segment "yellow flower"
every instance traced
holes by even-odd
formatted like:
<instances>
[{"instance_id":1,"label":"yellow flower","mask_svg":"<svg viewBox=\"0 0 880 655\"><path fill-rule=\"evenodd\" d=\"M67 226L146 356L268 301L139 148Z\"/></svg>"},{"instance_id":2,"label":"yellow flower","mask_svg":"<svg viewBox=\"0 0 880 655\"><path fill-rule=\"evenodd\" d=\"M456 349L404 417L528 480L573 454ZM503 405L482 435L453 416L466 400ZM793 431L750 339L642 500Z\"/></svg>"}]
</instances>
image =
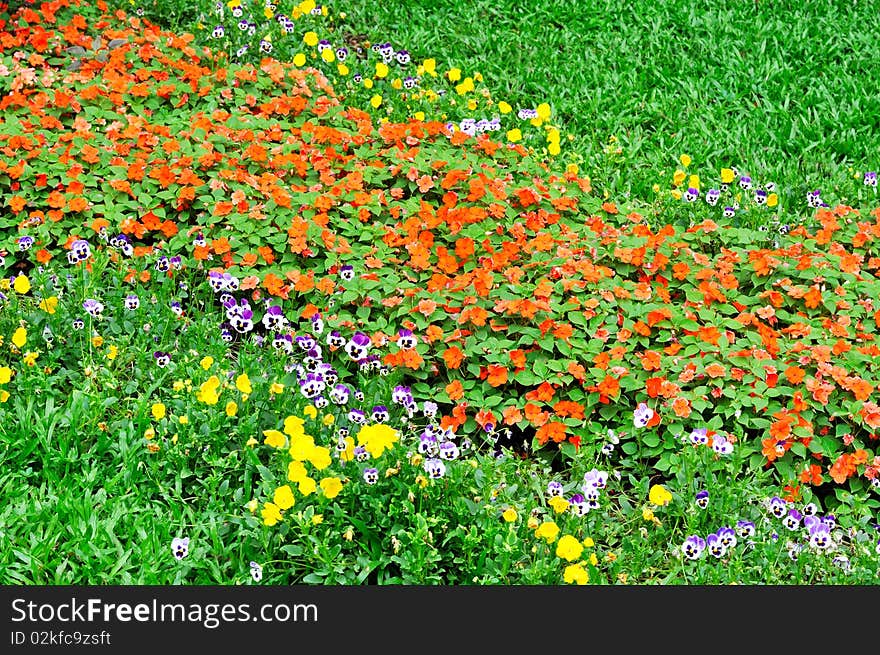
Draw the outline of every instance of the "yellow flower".
<instances>
[{"instance_id":1,"label":"yellow flower","mask_svg":"<svg viewBox=\"0 0 880 655\"><path fill-rule=\"evenodd\" d=\"M566 168L566 172L573 175L577 175L579 171L579 166L575 163L570 163Z\"/></svg>"},{"instance_id":2,"label":"yellow flower","mask_svg":"<svg viewBox=\"0 0 880 655\"><path fill-rule=\"evenodd\" d=\"M23 357L23 360L26 365L30 366L34 366L36 361L39 356L39 352L28 351Z\"/></svg>"},{"instance_id":3,"label":"yellow flower","mask_svg":"<svg viewBox=\"0 0 880 655\"><path fill-rule=\"evenodd\" d=\"M13 283L13 288L16 292L20 294L24 294L28 292L31 287L30 283L28 279L24 274L19 274L15 279Z\"/></svg>"},{"instance_id":4,"label":"yellow flower","mask_svg":"<svg viewBox=\"0 0 880 655\"><path fill-rule=\"evenodd\" d=\"M159 420L163 419L166 415L166 406L161 402L159 403L154 403L151 408L151 412L154 419Z\"/></svg>"},{"instance_id":5,"label":"yellow flower","mask_svg":"<svg viewBox=\"0 0 880 655\"><path fill-rule=\"evenodd\" d=\"M182 425L187 425L189 422L188 416L184 415L178 418L179 423Z\"/></svg>"},{"instance_id":6,"label":"yellow flower","mask_svg":"<svg viewBox=\"0 0 880 655\"><path fill-rule=\"evenodd\" d=\"M554 496L547 502L554 510L558 514L564 512L569 507L570 503L566 500L560 496Z\"/></svg>"},{"instance_id":7,"label":"yellow flower","mask_svg":"<svg viewBox=\"0 0 880 655\"><path fill-rule=\"evenodd\" d=\"M519 128L515 128L508 131L506 135L509 142L516 143L522 139L522 134Z\"/></svg>"},{"instance_id":8,"label":"yellow flower","mask_svg":"<svg viewBox=\"0 0 880 655\"><path fill-rule=\"evenodd\" d=\"M556 555L569 561L573 561L579 558L583 550L583 546L578 540L578 539L570 535L564 535L558 542L556 550Z\"/></svg>"},{"instance_id":9,"label":"yellow flower","mask_svg":"<svg viewBox=\"0 0 880 655\"><path fill-rule=\"evenodd\" d=\"M512 508L507 508L502 514L503 519L508 523L516 521L517 517L517 512Z\"/></svg>"},{"instance_id":10,"label":"yellow flower","mask_svg":"<svg viewBox=\"0 0 880 655\"><path fill-rule=\"evenodd\" d=\"M770 193L767 198L767 207L774 207L778 205L778 195L775 193Z\"/></svg>"},{"instance_id":11,"label":"yellow flower","mask_svg":"<svg viewBox=\"0 0 880 655\"><path fill-rule=\"evenodd\" d=\"M304 66L306 62L306 58L305 54L301 53L297 53L293 58L293 62L295 66L300 67Z\"/></svg>"},{"instance_id":12,"label":"yellow flower","mask_svg":"<svg viewBox=\"0 0 880 655\"><path fill-rule=\"evenodd\" d=\"M316 491L317 487L315 480L309 477L305 477L299 481L298 486L300 493L304 496L310 495Z\"/></svg>"},{"instance_id":13,"label":"yellow flower","mask_svg":"<svg viewBox=\"0 0 880 655\"><path fill-rule=\"evenodd\" d=\"M370 103L373 108L378 108L382 103L382 96L378 94L376 94L371 98Z\"/></svg>"},{"instance_id":14,"label":"yellow flower","mask_svg":"<svg viewBox=\"0 0 880 655\"><path fill-rule=\"evenodd\" d=\"M680 170L676 170L673 176L673 185L678 186L682 184L687 176L685 172Z\"/></svg>"},{"instance_id":15,"label":"yellow flower","mask_svg":"<svg viewBox=\"0 0 880 655\"><path fill-rule=\"evenodd\" d=\"M57 296L53 296L43 299L39 304L39 308L49 314L54 314L59 301Z\"/></svg>"},{"instance_id":16,"label":"yellow flower","mask_svg":"<svg viewBox=\"0 0 880 655\"><path fill-rule=\"evenodd\" d=\"M388 75L389 71L389 67L383 62L377 62L375 66L375 73L376 77L380 78L384 78Z\"/></svg>"},{"instance_id":17,"label":"yellow flower","mask_svg":"<svg viewBox=\"0 0 880 655\"><path fill-rule=\"evenodd\" d=\"M335 420L335 419L334 415L330 414L325 414L322 420L322 424L325 426L330 426L334 424Z\"/></svg>"},{"instance_id":18,"label":"yellow flower","mask_svg":"<svg viewBox=\"0 0 880 655\"><path fill-rule=\"evenodd\" d=\"M363 445L372 457L377 459L386 449L390 451L394 443L398 441L399 436L397 431L388 424L379 424L365 425L361 427L357 435L358 445Z\"/></svg>"},{"instance_id":19,"label":"yellow flower","mask_svg":"<svg viewBox=\"0 0 880 655\"><path fill-rule=\"evenodd\" d=\"M154 428L150 427L146 429L144 433L144 438L147 440L152 440L155 436L155 432Z\"/></svg>"},{"instance_id":20,"label":"yellow flower","mask_svg":"<svg viewBox=\"0 0 880 655\"><path fill-rule=\"evenodd\" d=\"M299 4L297 8L304 14L308 14L316 7L316 3L312 0L305 0Z\"/></svg>"},{"instance_id":21,"label":"yellow flower","mask_svg":"<svg viewBox=\"0 0 880 655\"><path fill-rule=\"evenodd\" d=\"M425 72L433 77L436 77L436 62L434 58L430 58L423 61L422 66Z\"/></svg>"},{"instance_id":22,"label":"yellow flower","mask_svg":"<svg viewBox=\"0 0 880 655\"><path fill-rule=\"evenodd\" d=\"M331 48L325 48L321 53L321 57L324 61L328 63L332 63L336 59L334 50Z\"/></svg>"},{"instance_id":23,"label":"yellow flower","mask_svg":"<svg viewBox=\"0 0 880 655\"><path fill-rule=\"evenodd\" d=\"M481 73L478 72L473 75L475 81L481 82L483 81L483 77Z\"/></svg>"},{"instance_id":24,"label":"yellow flower","mask_svg":"<svg viewBox=\"0 0 880 655\"><path fill-rule=\"evenodd\" d=\"M682 196L682 192L681 191L676 189L670 192L670 195L677 200L680 200Z\"/></svg>"},{"instance_id":25,"label":"yellow flower","mask_svg":"<svg viewBox=\"0 0 880 655\"><path fill-rule=\"evenodd\" d=\"M463 95L469 92L474 90L473 78L467 77L459 84L455 88L458 95Z\"/></svg>"},{"instance_id":26,"label":"yellow flower","mask_svg":"<svg viewBox=\"0 0 880 655\"><path fill-rule=\"evenodd\" d=\"M319 39L317 34L313 31L308 31L303 36L303 40L306 45L313 47L317 45Z\"/></svg>"},{"instance_id":27,"label":"yellow flower","mask_svg":"<svg viewBox=\"0 0 880 655\"><path fill-rule=\"evenodd\" d=\"M301 461L291 461L288 466L287 479L292 482L297 483L308 476L305 466Z\"/></svg>"},{"instance_id":28,"label":"yellow flower","mask_svg":"<svg viewBox=\"0 0 880 655\"><path fill-rule=\"evenodd\" d=\"M246 507L252 514L255 513L259 505L258 501L255 499L253 499L247 503Z\"/></svg>"},{"instance_id":29,"label":"yellow flower","mask_svg":"<svg viewBox=\"0 0 880 655\"><path fill-rule=\"evenodd\" d=\"M294 505L295 501L291 487L288 485L283 485L275 490L273 497L273 502L282 510L286 510Z\"/></svg>"},{"instance_id":30,"label":"yellow flower","mask_svg":"<svg viewBox=\"0 0 880 655\"><path fill-rule=\"evenodd\" d=\"M249 437L245 445L252 448L259 443L254 437Z\"/></svg>"},{"instance_id":31,"label":"yellow flower","mask_svg":"<svg viewBox=\"0 0 880 655\"><path fill-rule=\"evenodd\" d=\"M591 553L589 557L589 562L594 566L598 566L598 559L595 553Z\"/></svg>"},{"instance_id":32,"label":"yellow flower","mask_svg":"<svg viewBox=\"0 0 880 655\"><path fill-rule=\"evenodd\" d=\"M368 89L372 89L374 85L373 79L369 78L364 78L363 83L364 87Z\"/></svg>"},{"instance_id":33,"label":"yellow flower","mask_svg":"<svg viewBox=\"0 0 880 655\"><path fill-rule=\"evenodd\" d=\"M0 368L0 384L5 384L11 381L12 371L9 367L4 366Z\"/></svg>"},{"instance_id":34,"label":"yellow flower","mask_svg":"<svg viewBox=\"0 0 880 655\"><path fill-rule=\"evenodd\" d=\"M263 434L265 438L264 443L275 448L283 448L286 443L286 439L283 433L276 430L264 430Z\"/></svg>"},{"instance_id":35,"label":"yellow flower","mask_svg":"<svg viewBox=\"0 0 880 655\"><path fill-rule=\"evenodd\" d=\"M498 108L501 114L507 114L511 112L512 108L510 104L504 101L498 102Z\"/></svg>"},{"instance_id":36,"label":"yellow flower","mask_svg":"<svg viewBox=\"0 0 880 655\"><path fill-rule=\"evenodd\" d=\"M225 412L228 417L233 417L237 414L238 408L237 404L233 401L228 401L225 407Z\"/></svg>"},{"instance_id":37,"label":"yellow flower","mask_svg":"<svg viewBox=\"0 0 880 655\"><path fill-rule=\"evenodd\" d=\"M681 163L685 168L689 167L692 162L692 160L690 156L686 154L682 154L679 159Z\"/></svg>"},{"instance_id":38,"label":"yellow flower","mask_svg":"<svg viewBox=\"0 0 880 655\"><path fill-rule=\"evenodd\" d=\"M537 106L536 110L539 118L543 120L547 120L551 114L551 109L548 103L542 103Z\"/></svg>"},{"instance_id":39,"label":"yellow flower","mask_svg":"<svg viewBox=\"0 0 880 655\"><path fill-rule=\"evenodd\" d=\"M349 74L349 70L348 66L340 62L337 66L337 71L340 76L346 76Z\"/></svg>"},{"instance_id":40,"label":"yellow flower","mask_svg":"<svg viewBox=\"0 0 880 655\"><path fill-rule=\"evenodd\" d=\"M726 168L721 168L721 183L731 183L734 179L734 173L732 169Z\"/></svg>"},{"instance_id":41,"label":"yellow flower","mask_svg":"<svg viewBox=\"0 0 880 655\"><path fill-rule=\"evenodd\" d=\"M264 525L268 526L272 526L282 520L282 516L277 505L267 502L261 511Z\"/></svg>"},{"instance_id":42,"label":"yellow flower","mask_svg":"<svg viewBox=\"0 0 880 655\"><path fill-rule=\"evenodd\" d=\"M8 391L4 390L0 390L0 403L5 403L10 398L10 394Z\"/></svg>"},{"instance_id":43,"label":"yellow flower","mask_svg":"<svg viewBox=\"0 0 880 655\"><path fill-rule=\"evenodd\" d=\"M543 538L549 543L554 543L559 532L559 528L554 521L543 521L537 529L535 533L536 538Z\"/></svg>"},{"instance_id":44,"label":"yellow flower","mask_svg":"<svg viewBox=\"0 0 880 655\"><path fill-rule=\"evenodd\" d=\"M91 340L92 345L96 348L97 348L103 345L104 341L103 337L97 334L94 334Z\"/></svg>"},{"instance_id":45,"label":"yellow flower","mask_svg":"<svg viewBox=\"0 0 880 655\"><path fill-rule=\"evenodd\" d=\"M700 180L699 176L694 174L695 175L690 175L689 180L689 186L695 188L699 190L700 188Z\"/></svg>"},{"instance_id":46,"label":"yellow flower","mask_svg":"<svg viewBox=\"0 0 880 655\"><path fill-rule=\"evenodd\" d=\"M317 525L323 522L323 515L321 514L316 514L312 517L311 521L313 525Z\"/></svg>"},{"instance_id":47,"label":"yellow flower","mask_svg":"<svg viewBox=\"0 0 880 655\"><path fill-rule=\"evenodd\" d=\"M331 499L335 497L339 494L343 487L341 480L337 476L321 479L320 486L326 498Z\"/></svg>"},{"instance_id":48,"label":"yellow flower","mask_svg":"<svg viewBox=\"0 0 880 655\"><path fill-rule=\"evenodd\" d=\"M644 508L642 512L642 516L645 521L653 521L654 517L654 515L653 511L647 508Z\"/></svg>"},{"instance_id":49,"label":"yellow flower","mask_svg":"<svg viewBox=\"0 0 880 655\"><path fill-rule=\"evenodd\" d=\"M200 365L204 370L208 370L212 365L214 361L213 357L207 356L200 360Z\"/></svg>"},{"instance_id":50,"label":"yellow flower","mask_svg":"<svg viewBox=\"0 0 880 655\"><path fill-rule=\"evenodd\" d=\"M320 446L314 446L308 456L308 460L316 470L322 470L328 467L332 462L329 448Z\"/></svg>"},{"instance_id":51,"label":"yellow flower","mask_svg":"<svg viewBox=\"0 0 880 655\"><path fill-rule=\"evenodd\" d=\"M243 394L248 394L252 393L252 387L249 378L246 373L243 373L237 377L235 381L236 388Z\"/></svg>"},{"instance_id":52,"label":"yellow flower","mask_svg":"<svg viewBox=\"0 0 880 655\"><path fill-rule=\"evenodd\" d=\"M661 485L656 484L651 487L649 494L649 501L653 504L659 506L665 506L672 500L672 494Z\"/></svg>"},{"instance_id":53,"label":"yellow flower","mask_svg":"<svg viewBox=\"0 0 880 655\"><path fill-rule=\"evenodd\" d=\"M594 542L592 538L591 537L587 537L582 542L584 546L588 548L592 548L594 546Z\"/></svg>"},{"instance_id":54,"label":"yellow flower","mask_svg":"<svg viewBox=\"0 0 880 655\"><path fill-rule=\"evenodd\" d=\"M534 530L538 528L539 526L539 522L538 518L534 516L530 516L528 520L527 521L527 527L530 529Z\"/></svg>"},{"instance_id":55,"label":"yellow flower","mask_svg":"<svg viewBox=\"0 0 880 655\"><path fill-rule=\"evenodd\" d=\"M425 120L425 113L422 111L417 111L419 112L415 112L414 117L416 120L423 121Z\"/></svg>"},{"instance_id":56,"label":"yellow flower","mask_svg":"<svg viewBox=\"0 0 880 655\"><path fill-rule=\"evenodd\" d=\"M346 530L342 535L344 539L348 541L353 541L354 531L352 527L348 527Z\"/></svg>"},{"instance_id":57,"label":"yellow flower","mask_svg":"<svg viewBox=\"0 0 880 655\"><path fill-rule=\"evenodd\" d=\"M299 461L307 461L312 457L315 446L314 440L312 436L304 434L291 437L290 444L289 453L294 460Z\"/></svg>"},{"instance_id":58,"label":"yellow flower","mask_svg":"<svg viewBox=\"0 0 880 655\"><path fill-rule=\"evenodd\" d=\"M475 111L477 108L477 101L474 99L470 99L467 104L467 108L471 111Z\"/></svg>"},{"instance_id":59,"label":"yellow flower","mask_svg":"<svg viewBox=\"0 0 880 655\"><path fill-rule=\"evenodd\" d=\"M26 342L27 337L27 333L25 327L18 327L14 333L11 340L13 344L19 348L23 347Z\"/></svg>"},{"instance_id":60,"label":"yellow flower","mask_svg":"<svg viewBox=\"0 0 880 655\"><path fill-rule=\"evenodd\" d=\"M196 395L199 401L210 405L216 404L219 400L219 395L217 391L220 385L220 379L215 375L212 376L200 386L200 388Z\"/></svg>"},{"instance_id":61,"label":"yellow flower","mask_svg":"<svg viewBox=\"0 0 880 655\"><path fill-rule=\"evenodd\" d=\"M586 585L589 580L588 574L581 563L573 564L566 567L563 574L563 578L564 582L570 584L574 583L578 585Z\"/></svg>"},{"instance_id":62,"label":"yellow flower","mask_svg":"<svg viewBox=\"0 0 880 655\"><path fill-rule=\"evenodd\" d=\"M447 76L450 82L456 82L461 79L461 70L458 68L452 68L447 72Z\"/></svg>"},{"instance_id":63,"label":"yellow flower","mask_svg":"<svg viewBox=\"0 0 880 655\"><path fill-rule=\"evenodd\" d=\"M415 480L416 484L421 488L425 488L428 484L428 481L426 477L422 475L418 475Z\"/></svg>"},{"instance_id":64,"label":"yellow flower","mask_svg":"<svg viewBox=\"0 0 880 655\"><path fill-rule=\"evenodd\" d=\"M561 151L560 143L556 142L553 142L548 145L548 153L553 156L559 155Z\"/></svg>"},{"instance_id":65,"label":"yellow flower","mask_svg":"<svg viewBox=\"0 0 880 655\"><path fill-rule=\"evenodd\" d=\"M304 420L296 416L292 415L285 418L283 430L288 436L295 437L304 434Z\"/></svg>"},{"instance_id":66,"label":"yellow flower","mask_svg":"<svg viewBox=\"0 0 880 655\"><path fill-rule=\"evenodd\" d=\"M388 467L385 472L385 478L388 478L399 473L399 468L389 467Z\"/></svg>"},{"instance_id":67,"label":"yellow flower","mask_svg":"<svg viewBox=\"0 0 880 655\"><path fill-rule=\"evenodd\" d=\"M107 359L112 361L117 357L118 353L118 347L115 345L109 345L106 355Z\"/></svg>"}]
</instances>

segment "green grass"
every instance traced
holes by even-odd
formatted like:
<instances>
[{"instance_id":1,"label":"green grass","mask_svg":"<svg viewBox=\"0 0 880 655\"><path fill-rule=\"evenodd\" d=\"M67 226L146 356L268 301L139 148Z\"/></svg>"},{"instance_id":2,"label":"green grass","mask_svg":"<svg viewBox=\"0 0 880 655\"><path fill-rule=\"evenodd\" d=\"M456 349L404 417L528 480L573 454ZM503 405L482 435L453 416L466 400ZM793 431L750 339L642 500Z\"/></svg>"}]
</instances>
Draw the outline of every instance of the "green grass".
<instances>
[{"instance_id":1,"label":"green grass","mask_svg":"<svg viewBox=\"0 0 880 655\"><path fill-rule=\"evenodd\" d=\"M844 201L853 191L853 175L880 167L880 68L876 67L880 46L873 36L880 31L880 15L874 2L777 1L691 2L656 0L576 2L553 0L533 5L509 0L391 0L384 2L354 2L332 7L347 14L348 29L411 51L415 61L436 56L439 71L455 65L467 73L481 72L495 99L530 108L543 101L551 103L556 121L575 137L568 147L583 156L582 170L614 198L653 201L653 183L667 190L680 153L693 156L692 172L700 173L705 185L717 178L719 168L734 165L760 182L773 181L781 188L780 218L807 214L806 191L821 187L825 198ZM604 151L612 134L623 152L611 157Z\"/></svg>"}]
</instances>

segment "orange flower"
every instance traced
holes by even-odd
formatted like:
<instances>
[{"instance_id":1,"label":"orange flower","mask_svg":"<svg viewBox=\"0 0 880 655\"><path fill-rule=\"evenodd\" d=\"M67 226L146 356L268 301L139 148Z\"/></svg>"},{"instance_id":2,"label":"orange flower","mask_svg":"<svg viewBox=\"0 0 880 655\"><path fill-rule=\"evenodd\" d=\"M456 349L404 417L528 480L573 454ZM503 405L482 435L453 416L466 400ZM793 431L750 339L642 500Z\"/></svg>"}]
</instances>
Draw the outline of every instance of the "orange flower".
<instances>
[{"instance_id":1,"label":"orange flower","mask_svg":"<svg viewBox=\"0 0 880 655\"><path fill-rule=\"evenodd\" d=\"M463 353L457 346L453 346L446 349L442 355L448 369L458 369L464 357Z\"/></svg>"},{"instance_id":2,"label":"orange flower","mask_svg":"<svg viewBox=\"0 0 880 655\"><path fill-rule=\"evenodd\" d=\"M420 300L417 306L417 311L422 314L427 318L428 318L433 314L437 307L437 304L434 300L424 299Z\"/></svg>"},{"instance_id":3,"label":"orange flower","mask_svg":"<svg viewBox=\"0 0 880 655\"><path fill-rule=\"evenodd\" d=\"M799 384L803 381L805 374L805 370L799 367L795 366L789 366L784 373L789 382L795 385Z\"/></svg>"},{"instance_id":4,"label":"orange flower","mask_svg":"<svg viewBox=\"0 0 880 655\"><path fill-rule=\"evenodd\" d=\"M682 397L678 397L673 401L672 406L674 413L681 418L686 418L690 416L691 412L690 402L686 399Z\"/></svg>"},{"instance_id":5,"label":"orange flower","mask_svg":"<svg viewBox=\"0 0 880 655\"><path fill-rule=\"evenodd\" d=\"M712 378L717 378L726 375L726 371L725 367L720 364L716 362L706 367L705 371L708 376Z\"/></svg>"},{"instance_id":6,"label":"orange flower","mask_svg":"<svg viewBox=\"0 0 880 655\"><path fill-rule=\"evenodd\" d=\"M603 397L607 399L616 397L619 394L620 388L618 380L607 374L602 381L597 387L597 391L600 393L600 402Z\"/></svg>"},{"instance_id":7,"label":"orange flower","mask_svg":"<svg viewBox=\"0 0 880 655\"><path fill-rule=\"evenodd\" d=\"M475 416L475 420L480 427L484 429L487 424L492 424L493 427L497 427L497 420L493 413L489 411L485 410L480 410Z\"/></svg>"},{"instance_id":8,"label":"orange flower","mask_svg":"<svg viewBox=\"0 0 880 655\"><path fill-rule=\"evenodd\" d=\"M816 486L820 485L824 482L821 467L811 463L806 470L802 471L799 477L800 482Z\"/></svg>"},{"instance_id":9,"label":"orange flower","mask_svg":"<svg viewBox=\"0 0 880 655\"><path fill-rule=\"evenodd\" d=\"M504 409L502 413L505 425L512 425L524 419L521 411L517 407L513 406L509 406Z\"/></svg>"},{"instance_id":10,"label":"orange flower","mask_svg":"<svg viewBox=\"0 0 880 655\"><path fill-rule=\"evenodd\" d=\"M555 387L546 381L541 383L538 387L526 393L525 396L526 400L541 402L549 402L555 396Z\"/></svg>"},{"instance_id":11,"label":"orange flower","mask_svg":"<svg viewBox=\"0 0 880 655\"><path fill-rule=\"evenodd\" d=\"M459 380L454 380L454 381L446 385L445 390L451 401L456 401L462 398L464 394L463 386Z\"/></svg>"},{"instance_id":12,"label":"orange flower","mask_svg":"<svg viewBox=\"0 0 880 655\"><path fill-rule=\"evenodd\" d=\"M487 381L490 386L494 387L498 387L506 383L508 379L508 370L506 367L498 365L489 365L487 368L488 374Z\"/></svg>"},{"instance_id":13,"label":"orange flower","mask_svg":"<svg viewBox=\"0 0 880 655\"><path fill-rule=\"evenodd\" d=\"M848 454L841 454L835 462L831 466L828 471L833 480L839 484L843 484L847 479L857 472L856 464L852 455Z\"/></svg>"},{"instance_id":14,"label":"orange flower","mask_svg":"<svg viewBox=\"0 0 880 655\"><path fill-rule=\"evenodd\" d=\"M557 422L548 422L538 428L535 436L540 445L544 445L549 440L551 440L555 443L559 443L565 440L566 436L566 428L565 424Z\"/></svg>"}]
</instances>

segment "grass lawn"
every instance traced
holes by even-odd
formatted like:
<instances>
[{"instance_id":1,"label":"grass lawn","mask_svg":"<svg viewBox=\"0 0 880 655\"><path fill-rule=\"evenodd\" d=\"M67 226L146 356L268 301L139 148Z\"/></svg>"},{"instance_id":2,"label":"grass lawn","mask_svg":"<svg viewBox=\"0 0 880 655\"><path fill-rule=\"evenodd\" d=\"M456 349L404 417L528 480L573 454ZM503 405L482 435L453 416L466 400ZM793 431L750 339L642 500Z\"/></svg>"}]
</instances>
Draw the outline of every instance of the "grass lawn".
<instances>
[{"instance_id":1,"label":"grass lawn","mask_svg":"<svg viewBox=\"0 0 880 655\"><path fill-rule=\"evenodd\" d=\"M0 584L874 584L880 569L880 343L880 207L863 173L877 169L880 71L875 65L880 18L861 2L829 9L820 2L694 4L549 2L530 9L508 1L353 3L323 11L309 0L268 9L260 1L226 4L149 0L111 16L105 4L58 0L0 18ZM355 53L360 36L410 52L387 64L371 49ZM470 135L460 121L497 113L502 125ZM718 207L702 200L721 176L731 184ZM762 200L730 167L776 193ZM743 200L745 219L724 216L724 205ZM776 222L802 225L770 234L755 228ZM563 136L559 156L548 158L556 126ZM812 189L821 189L825 205L806 205ZM700 188L699 203L679 197L689 187Z\"/></svg>"}]
</instances>

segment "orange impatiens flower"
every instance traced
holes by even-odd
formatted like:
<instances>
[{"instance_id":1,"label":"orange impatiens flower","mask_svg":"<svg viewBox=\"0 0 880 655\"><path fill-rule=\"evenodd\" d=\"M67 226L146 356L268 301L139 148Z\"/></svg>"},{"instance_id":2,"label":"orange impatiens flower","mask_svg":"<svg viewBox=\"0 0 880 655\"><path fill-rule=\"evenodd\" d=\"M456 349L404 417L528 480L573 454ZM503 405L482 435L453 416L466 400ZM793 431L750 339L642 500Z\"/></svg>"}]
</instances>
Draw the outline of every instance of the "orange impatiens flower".
<instances>
[{"instance_id":1,"label":"orange impatiens flower","mask_svg":"<svg viewBox=\"0 0 880 655\"><path fill-rule=\"evenodd\" d=\"M832 479L839 484L843 484L846 480L857 472L857 467L854 456L850 454L845 453L840 455L836 461L830 466L828 472Z\"/></svg>"},{"instance_id":2,"label":"orange impatiens flower","mask_svg":"<svg viewBox=\"0 0 880 655\"><path fill-rule=\"evenodd\" d=\"M606 375L596 388L600 395L600 402L608 403L610 398L616 398L620 391L620 386L618 380L610 375Z\"/></svg>"},{"instance_id":3,"label":"orange impatiens flower","mask_svg":"<svg viewBox=\"0 0 880 655\"><path fill-rule=\"evenodd\" d=\"M460 380L455 380L446 385L445 390L451 401L456 401L460 399L464 396L464 389L462 384Z\"/></svg>"},{"instance_id":4,"label":"orange impatiens flower","mask_svg":"<svg viewBox=\"0 0 880 655\"><path fill-rule=\"evenodd\" d=\"M716 362L715 362L706 367L705 371L707 375L711 378L717 378L725 376L727 372L724 366Z\"/></svg>"},{"instance_id":5,"label":"orange impatiens flower","mask_svg":"<svg viewBox=\"0 0 880 655\"><path fill-rule=\"evenodd\" d=\"M502 413L504 422L507 425L512 425L519 422L523 420L523 415L519 408L513 406L509 406L504 409Z\"/></svg>"},{"instance_id":6,"label":"orange impatiens flower","mask_svg":"<svg viewBox=\"0 0 880 655\"><path fill-rule=\"evenodd\" d=\"M549 440L555 443L559 443L565 440L567 428L564 423L554 422L548 422L538 428L535 435L538 443L542 445L546 444Z\"/></svg>"},{"instance_id":7,"label":"orange impatiens flower","mask_svg":"<svg viewBox=\"0 0 880 655\"><path fill-rule=\"evenodd\" d=\"M672 406L673 410L677 417L682 418L688 418L691 413L691 409L690 402L686 398L678 397L673 401Z\"/></svg>"},{"instance_id":8,"label":"orange impatiens flower","mask_svg":"<svg viewBox=\"0 0 880 655\"><path fill-rule=\"evenodd\" d=\"M545 381L535 389L529 391L524 395L527 400L539 402L549 402L555 396L555 389L553 385Z\"/></svg>"},{"instance_id":9,"label":"orange impatiens flower","mask_svg":"<svg viewBox=\"0 0 880 655\"><path fill-rule=\"evenodd\" d=\"M494 387L498 387L506 383L508 379L508 370L506 367L498 365L489 365L487 368L487 381L490 386Z\"/></svg>"},{"instance_id":10,"label":"orange impatiens flower","mask_svg":"<svg viewBox=\"0 0 880 655\"><path fill-rule=\"evenodd\" d=\"M799 477L800 482L816 486L823 484L824 480L821 467L819 465L811 464L803 471L802 471Z\"/></svg>"},{"instance_id":11,"label":"orange impatiens flower","mask_svg":"<svg viewBox=\"0 0 880 655\"><path fill-rule=\"evenodd\" d=\"M458 369L464 358L464 353L456 346L452 346L446 349L443 354L443 358L448 369Z\"/></svg>"}]
</instances>

